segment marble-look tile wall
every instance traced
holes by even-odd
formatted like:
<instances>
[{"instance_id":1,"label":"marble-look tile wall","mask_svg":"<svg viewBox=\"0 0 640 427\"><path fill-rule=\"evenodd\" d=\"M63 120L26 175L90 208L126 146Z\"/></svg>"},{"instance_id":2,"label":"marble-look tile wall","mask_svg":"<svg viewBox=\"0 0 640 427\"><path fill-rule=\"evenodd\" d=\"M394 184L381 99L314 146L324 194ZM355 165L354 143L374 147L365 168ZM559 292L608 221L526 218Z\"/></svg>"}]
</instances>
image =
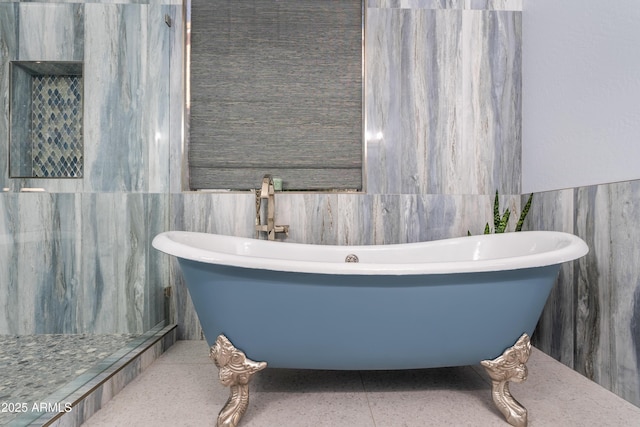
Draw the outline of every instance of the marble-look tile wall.
<instances>
[{"instance_id":1,"label":"marble-look tile wall","mask_svg":"<svg viewBox=\"0 0 640 427\"><path fill-rule=\"evenodd\" d=\"M540 349L634 404L640 407L640 266L637 261L640 257L640 232L637 226L640 215L640 180L535 194L536 200L528 222L531 228L556 230L574 233L586 241L591 251L587 256L564 267L534 337L535 343Z\"/></svg>"},{"instance_id":2,"label":"marble-look tile wall","mask_svg":"<svg viewBox=\"0 0 640 427\"><path fill-rule=\"evenodd\" d=\"M499 10L509 10L522 11L522 0L366 0L366 6L372 8L376 7L397 8L417 8L440 9Z\"/></svg>"},{"instance_id":3,"label":"marble-look tile wall","mask_svg":"<svg viewBox=\"0 0 640 427\"><path fill-rule=\"evenodd\" d=\"M85 87L84 124L84 179L9 179L7 149L0 150L0 258L0 334L67 333L141 333L165 319L163 290L168 283L169 264L150 245L152 238L169 227L169 208L171 139L179 141L182 117L183 47L181 1L34 1L24 2L0 0L0 141L8 141L8 69L10 60L84 61ZM18 192L24 187L37 187L46 190L41 193ZM172 19L172 27L164 23L167 13Z\"/></svg>"},{"instance_id":4,"label":"marble-look tile wall","mask_svg":"<svg viewBox=\"0 0 640 427\"><path fill-rule=\"evenodd\" d=\"M174 130L170 125L170 112L176 108L169 101L169 92L173 79L181 82L182 67L175 69L172 77L171 66L179 65L172 55L182 59L181 7L158 4L67 3L0 3L0 17L2 25L0 36L0 49L5 53L0 60L2 70L8 70L9 60L34 61L84 61L85 100L84 113L85 142L84 153L84 179L53 180L31 179L10 179L6 172L0 176L0 187L16 191L24 187L39 187L51 192L167 192L169 187L169 136ZM7 111L9 82L8 73L3 72L0 84L3 111ZM0 136L8 135L8 113L0 117ZM7 155L0 155L0 170L7 171ZM173 128L180 128L182 114L179 109ZM174 25L169 28L165 23L165 14L172 16ZM50 28L45 36L41 31L31 32L29 28Z\"/></svg>"},{"instance_id":5,"label":"marble-look tile wall","mask_svg":"<svg viewBox=\"0 0 640 427\"><path fill-rule=\"evenodd\" d=\"M429 8L368 7L366 14L365 49L366 189L368 193L396 194L492 194L496 189L505 194L520 194L521 51L521 13L515 11L469 10Z\"/></svg>"},{"instance_id":6,"label":"marble-look tile wall","mask_svg":"<svg viewBox=\"0 0 640 427\"><path fill-rule=\"evenodd\" d=\"M158 256L149 244L154 235L167 228L168 195L136 193L0 193L0 279L0 334L66 333L114 333L143 332L164 319L163 279L167 277L168 265L157 262Z\"/></svg>"}]
</instances>

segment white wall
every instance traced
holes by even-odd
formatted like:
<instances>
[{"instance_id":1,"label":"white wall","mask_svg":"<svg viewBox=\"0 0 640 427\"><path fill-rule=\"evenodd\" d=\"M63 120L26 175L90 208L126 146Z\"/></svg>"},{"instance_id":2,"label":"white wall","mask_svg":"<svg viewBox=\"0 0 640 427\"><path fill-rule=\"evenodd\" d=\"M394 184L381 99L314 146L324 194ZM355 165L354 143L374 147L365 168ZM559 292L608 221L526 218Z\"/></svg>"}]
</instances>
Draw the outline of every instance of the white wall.
<instances>
[{"instance_id":1,"label":"white wall","mask_svg":"<svg viewBox=\"0 0 640 427\"><path fill-rule=\"evenodd\" d=\"M618 0L614 2L589 0L525 0L523 10L523 116L522 189L524 193L583 186L627 180L640 179L640 0Z\"/></svg>"}]
</instances>

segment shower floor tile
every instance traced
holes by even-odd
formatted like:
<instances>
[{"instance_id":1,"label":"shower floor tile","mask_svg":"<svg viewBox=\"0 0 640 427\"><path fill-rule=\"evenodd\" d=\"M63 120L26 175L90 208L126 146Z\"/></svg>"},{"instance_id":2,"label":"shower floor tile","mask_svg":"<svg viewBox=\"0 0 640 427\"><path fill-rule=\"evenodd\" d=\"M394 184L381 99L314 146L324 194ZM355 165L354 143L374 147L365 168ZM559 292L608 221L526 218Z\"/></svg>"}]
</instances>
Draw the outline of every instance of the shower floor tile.
<instances>
[{"instance_id":1,"label":"shower floor tile","mask_svg":"<svg viewBox=\"0 0 640 427\"><path fill-rule=\"evenodd\" d=\"M256 374L251 384L251 403L239 427L341 427L508 426L492 402L489 378L480 366L407 371L315 371L268 369ZM151 426L214 426L218 412L230 394L217 380L217 369L208 357L208 345L203 341L179 341L83 425L91 427L122 425ZM529 379L521 384L512 384L512 394L529 410L529 426L633 426L640 418L639 409L534 348L529 363Z\"/></svg>"},{"instance_id":2,"label":"shower floor tile","mask_svg":"<svg viewBox=\"0 0 640 427\"><path fill-rule=\"evenodd\" d=\"M26 404L30 409L34 403L42 401L61 387L80 375L136 338L138 335L122 334L43 334L39 335L0 335L0 403ZM11 411L0 411L0 425L3 425L20 414Z\"/></svg>"}]
</instances>

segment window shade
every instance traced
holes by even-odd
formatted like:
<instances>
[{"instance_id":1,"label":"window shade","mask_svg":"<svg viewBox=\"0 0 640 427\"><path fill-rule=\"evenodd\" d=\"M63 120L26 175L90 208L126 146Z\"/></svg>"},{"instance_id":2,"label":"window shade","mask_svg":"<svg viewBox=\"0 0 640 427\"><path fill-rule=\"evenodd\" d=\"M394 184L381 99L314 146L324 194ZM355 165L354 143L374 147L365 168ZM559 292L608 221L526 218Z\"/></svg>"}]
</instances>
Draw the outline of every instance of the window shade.
<instances>
[{"instance_id":1,"label":"window shade","mask_svg":"<svg viewBox=\"0 0 640 427\"><path fill-rule=\"evenodd\" d=\"M266 173L283 179L283 189L361 189L362 183L362 7L361 1L342 0L191 0L191 94L188 157L191 189L256 189Z\"/></svg>"}]
</instances>

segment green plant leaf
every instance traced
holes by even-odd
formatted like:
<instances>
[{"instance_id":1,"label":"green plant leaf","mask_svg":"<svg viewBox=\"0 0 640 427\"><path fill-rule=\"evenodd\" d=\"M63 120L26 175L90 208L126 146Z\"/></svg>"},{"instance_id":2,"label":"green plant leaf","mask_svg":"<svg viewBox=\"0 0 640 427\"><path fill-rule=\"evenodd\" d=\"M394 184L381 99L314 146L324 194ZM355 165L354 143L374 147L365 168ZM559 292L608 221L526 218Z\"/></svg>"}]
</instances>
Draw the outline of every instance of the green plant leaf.
<instances>
[{"instance_id":1,"label":"green plant leaf","mask_svg":"<svg viewBox=\"0 0 640 427\"><path fill-rule=\"evenodd\" d=\"M522 230L522 227L525 219L528 213L532 203L533 193L531 193L521 213L516 226L515 231L517 232Z\"/></svg>"},{"instance_id":2,"label":"green plant leaf","mask_svg":"<svg viewBox=\"0 0 640 427\"><path fill-rule=\"evenodd\" d=\"M494 207L493 211L494 219L494 226L495 230L497 230L499 226L500 222L499 201L499 197L498 190L496 190L494 202Z\"/></svg>"},{"instance_id":3,"label":"green plant leaf","mask_svg":"<svg viewBox=\"0 0 640 427\"><path fill-rule=\"evenodd\" d=\"M508 224L508 222L510 215L510 210L506 209L501 219L500 218L499 226L496 228L495 233L504 233Z\"/></svg>"},{"instance_id":4,"label":"green plant leaf","mask_svg":"<svg viewBox=\"0 0 640 427\"><path fill-rule=\"evenodd\" d=\"M493 222L494 226L493 233L502 233L506 232L511 211L507 208L502 215L500 214L499 197L499 193L496 189L493 208ZM523 224L532 204L533 193L531 193L518 219L516 226L515 231L521 231ZM491 234L492 231L489 223L486 223L484 230L484 234ZM471 236L470 230L466 235Z\"/></svg>"}]
</instances>

